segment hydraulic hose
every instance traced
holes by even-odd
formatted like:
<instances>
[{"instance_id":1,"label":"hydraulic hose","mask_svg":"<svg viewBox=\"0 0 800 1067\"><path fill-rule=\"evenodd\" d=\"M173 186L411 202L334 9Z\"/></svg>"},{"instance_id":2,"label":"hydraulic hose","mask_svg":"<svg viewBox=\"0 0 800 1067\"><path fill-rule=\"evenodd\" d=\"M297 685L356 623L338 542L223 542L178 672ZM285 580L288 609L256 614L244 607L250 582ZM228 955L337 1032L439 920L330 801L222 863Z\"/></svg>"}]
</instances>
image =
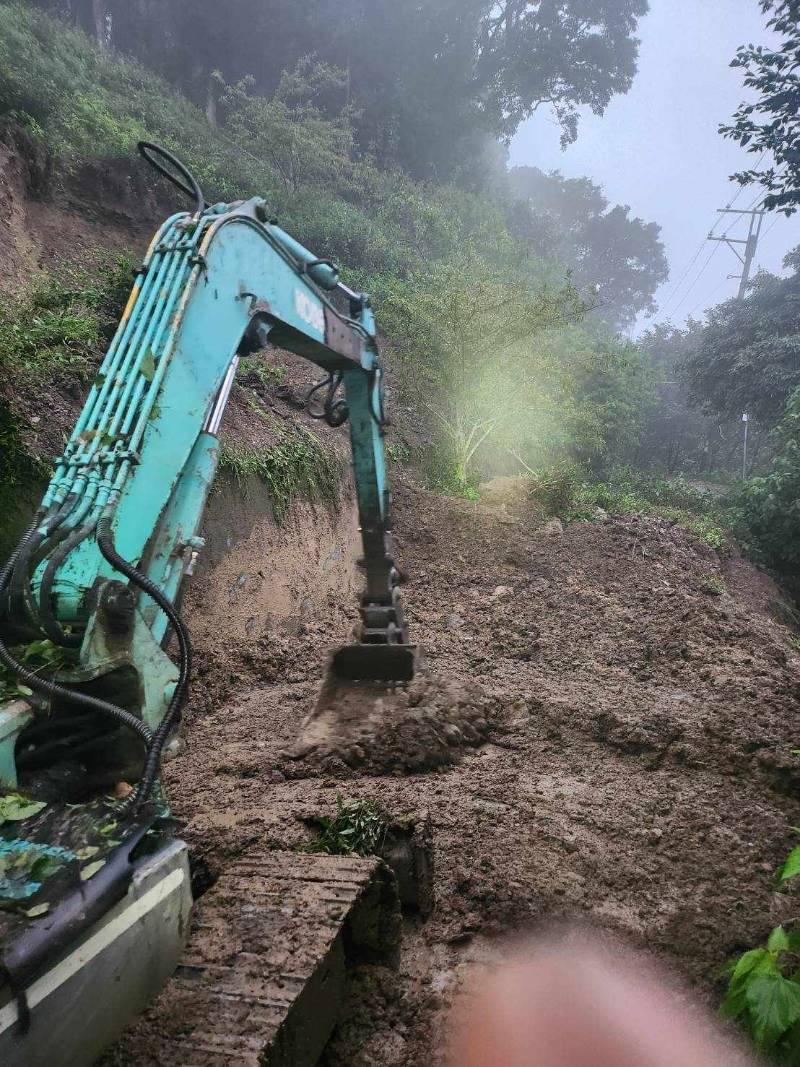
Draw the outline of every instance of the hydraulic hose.
<instances>
[{"instance_id":1,"label":"hydraulic hose","mask_svg":"<svg viewBox=\"0 0 800 1067\"><path fill-rule=\"evenodd\" d=\"M26 685L35 692L94 710L131 729L142 739L145 745L149 745L154 736L146 724L131 713L111 703L83 693L76 692L49 679L44 678L17 661L0 636L0 661ZM21 551L38 529L42 516L38 513L36 518L24 535L17 548L0 571L0 600L4 592L10 575Z\"/></svg>"},{"instance_id":2,"label":"hydraulic hose","mask_svg":"<svg viewBox=\"0 0 800 1067\"><path fill-rule=\"evenodd\" d=\"M180 190L195 201L195 214L201 215L207 205L200 186L193 174L178 158L161 146L148 141L139 141L137 146L141 155L149 164ZM169 163L173 170L164 166L160 159Z\"/></svg>"},{"instance_id":3,"label":"hydraulic hose","mask_svg":"<svg viewBox=\"0 0 800 1067\"><path fill-rule=\"evenodd\" d=\"M10 603L18 606L31 625L35 627L40 625L31 595L30 584L31 573L35 567L47 553L47 542L56 535L56 544L59 539L60 528L76 504L77 497L71 493L60 506L53 505L46 513L40 508L37 512L37 518L20 541L10 573L9 594ZM39 528L44 524L44 533L38 533Z\"/></svg>"},{"instance_id":4,"label":"hydraulic hose","mask_svg":"<svg viewBox=\"0 0 800 1067\"><path fill-rule=\"evenodd\" d=\"M110 515L104 515L97 525L97 544L104 558L117 570L126 576L130 581L154 600L167 616L175 631L179 647L179 677L165 715L152 737L147 752L142 776L135 790L119 808L120 815L125 816L136 813L148 798L158 774L161 754L166 740L179 721L182 707L188 693L192 662L192 651L190 638L185 624L174 606L155 583L120 555L114 547Z\"/></svg>"}]
</instances>

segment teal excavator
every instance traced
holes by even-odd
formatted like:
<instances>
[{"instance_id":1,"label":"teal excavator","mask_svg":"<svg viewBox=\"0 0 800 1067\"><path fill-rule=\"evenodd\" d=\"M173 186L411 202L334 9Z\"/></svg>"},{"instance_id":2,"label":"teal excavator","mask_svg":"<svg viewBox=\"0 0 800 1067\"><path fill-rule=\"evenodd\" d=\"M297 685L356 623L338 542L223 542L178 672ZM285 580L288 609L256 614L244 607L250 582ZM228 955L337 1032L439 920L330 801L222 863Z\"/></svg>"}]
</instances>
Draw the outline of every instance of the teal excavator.
<instances>
[{"instance_id":1,"label":"teal excavator","mask_svg":"<svg viewBox=\"0 0 800 1067\"><path fill-rule=\"evenodd\" d=\"M158 989L176 966L185 938L191 898L186 847L177 837L159 778L160 761L174 741L191 678L191 641L178 607L182 585L202 549L201 519L217 466L220 426L240 357L271 344L303 356L326 372L318 388L325 401L317 413L334 425L349 423L366 580L360 640L332 653L330 670L337 685L408 682L416 661L404 622L389 541L389 495L384 464L383 380L369 298L344 286L332 261L317 258L275 223L263 199L209 205L192 173L160 146L142 142L141 155L194 201L193 210L167 218L151 243L118 327L31 525L0 573L0 664L17 678L19 697L0 707L0 966L0 1061L4 1064L89 1064ZM48 648L49 671L30 666L25 649ZM111 795L118 783L133 783L128 795Z\"/></svg>"}]
</instances>

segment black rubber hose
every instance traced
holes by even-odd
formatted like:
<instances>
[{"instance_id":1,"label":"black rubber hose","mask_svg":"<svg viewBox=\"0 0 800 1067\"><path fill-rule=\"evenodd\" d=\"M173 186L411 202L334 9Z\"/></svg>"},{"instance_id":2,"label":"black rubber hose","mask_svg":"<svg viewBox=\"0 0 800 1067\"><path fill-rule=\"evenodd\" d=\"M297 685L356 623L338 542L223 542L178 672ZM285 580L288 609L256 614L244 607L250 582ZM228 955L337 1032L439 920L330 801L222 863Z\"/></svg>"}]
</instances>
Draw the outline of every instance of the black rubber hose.
<instances>
[{"instance_id":1,"label":"black rubber hose","mask_svg":"<svg viewBox=\"0 0 800 1067\"><path fill-rule=\"evenodd\" d=\"M197 215L202 214L203 210L208 206L200 186L196 179L187 166L171 153L162 147L154 143L146 141L139 141L137 145L138 151L147 162L181 191L195 200ZM161 157L177 170L178 174L173 173L155 157ZM186 182L182 181L181 177L185 178Z\"/></svg>"},{"instance_id":2,"label":"black rubber hose","mask_svg":"<svg viewBox=\"0 0 800 1067\"><path fill-rule=\"evenodd\" d=\"M20 543L13 568L9 588L10 605L20 611L34 628L38 628L40 623L30 588L32 573L51 548L48 542L55 536L55 544L68 534L58 530L73 509L78 499L77 494L69 494L60 507L54 505L45 513L39 509L39 520L27 532ZM44 523L45 533L35 537L36 530Z\"/></svg>"},{"instance_id":3,"label":"black rubber hose","mask_svg":"<svg viewBox=\"0 0 800 1067\"><path fill-rule=\"evenodd\" d=\"M178 681L163 719L154 733L146 755L143 774L133 794L117 809L121 815L135 814L148 798L158 774L162 749L169 735L179 721L181 709L188 693L192 662L192 651L190 638L185 624L174 606L155 583L121 556L114 547L110 516L103 516L97 525L97 544L105 559L139 588L154 600L167 616L174 629L178 641L180 658Z\"/></svg>"},{"instance_id":4,"label":"black rubber hose","mask_svg":"<svg viewBox=\"0 0 800 1067\"><path fill-rule=\"evenodd\" d=\"M26 685L35 692L93 709L111 718L120 724L126 726L139 735L146 745L150 745L153 735L148 726L134 715L118 706L86 694L73 691L49 679L42 677L16 660L0 636L0 661ZM0 600L5 589L21 548L26 544L41 522L40 515L28 529L17 548L0 571Z\"/></svg>"}]
</instances>

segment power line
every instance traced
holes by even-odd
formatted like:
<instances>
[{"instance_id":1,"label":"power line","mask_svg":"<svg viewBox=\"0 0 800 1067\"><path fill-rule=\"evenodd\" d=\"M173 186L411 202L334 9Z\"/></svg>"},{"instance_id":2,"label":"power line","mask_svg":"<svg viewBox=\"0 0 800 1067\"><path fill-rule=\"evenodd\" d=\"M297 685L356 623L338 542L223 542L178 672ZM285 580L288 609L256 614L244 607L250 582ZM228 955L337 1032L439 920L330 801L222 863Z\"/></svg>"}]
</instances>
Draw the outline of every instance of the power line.
<instances>
[{"instance_id":1,"label":"power line","mask_svg":"<svg viewBox=\"0 0 800 1067\"><path fill-rule=\"evenodd\" d=\"M709 296L703 298L691 308L687 315L690 319L698 309L703 305L712 306L714 298L723 288L729 279L725 278L722 279Z\"/></svg>"},{"instance_id":2,"label":"power line","mask_svg":"<svg viewBox=\"0 0 800 1067\"><path fill-rule=\"evenodd\" d=\"M772 222L765 232L763 238L765 239L768 235L781 219L781 215L776 215Z\"/></svg>"},{"instance_id":3,"label":"power line","mask_svg":"<svg viewBox=\"0 0 800 1067\"><path fill-rule=\"evenodd\" d=\"M664 299L664 308L666 308L682 286L685 280L692 268L699 258L706 244L705 238L700 244L691 260L678 281L672 288Z\"/></svg>"},{"instance_id":4,"label":"power line","mask_svg":"<svg viewBox=\"0 0 800 1067\"><path fill-rule=\"evenodd\" d=\"M716 244L712 249L710 254L679 302L673 309L673 314L677 314L677 312L684 303L710 264L718 249Z\"/></svg>"},{"instance_id":5,"label":"power line","mask_svg":"<svg viewBox=\"0 0 800 1067\"><path fill-rule=\"evenodd\" d=\"M665 297L662 305L665 315L670 314L668 310L682 288L693 267L699 258L706 244L707 238L702 240L693 256L679 279ZM724 210L730 210L744 190L745 186L740 186L737 192ZM723 215L719 213L709 232L709 237L713 237L716 227L722 223ZM758 192L746 210L750 210L762 195ZM723 239L727 237L736 224L734 220L723 235ZM756 166L760 166L766 154L766 150L761 156ZM691 286L678 305L683 302L693 286ZM671 313L676 311L678 307L674 307Z\"/></svg>"}]
</instances>

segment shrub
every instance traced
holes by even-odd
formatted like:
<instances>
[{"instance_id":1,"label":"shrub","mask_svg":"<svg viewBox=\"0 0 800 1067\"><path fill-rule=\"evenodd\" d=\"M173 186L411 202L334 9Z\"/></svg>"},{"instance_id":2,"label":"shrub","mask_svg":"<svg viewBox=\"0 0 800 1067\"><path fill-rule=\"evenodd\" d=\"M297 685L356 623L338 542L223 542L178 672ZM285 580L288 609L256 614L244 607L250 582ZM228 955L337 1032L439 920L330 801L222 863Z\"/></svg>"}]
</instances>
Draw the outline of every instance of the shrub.
<instances>
[{"instance_id":1,"label":"shrub","mask_svg":"<svg viewBox=\"0 0 800 1067\"><path fill-rule=\"evenodd\" d=\"M696 489L683 479L664 479L623 468L613 471L605 481L594 480L583 468L572 465L551 467L531 479L531 493L548 514L554 515L567 522L594 519L598 508L615 515L639 514L660 517L673 521L693 533L714 549L723 548L726 542L725 528L718 507L712 498Z\"/></svg>"},{"instance_id":2,"label":"shrub","mask_svg":"<svg viewBox=\"0 0 800 1067\"><path fill-rule=\"evenodd\" d=\"M765 476L751 479L729 495L727 502L731 525L741 545L748 554L787 580L796 594L800 589L798 574L800 570L800 388L789 399L784 417L776 432L776 452L769 471Z\"/></svg>"}]
</instances>

